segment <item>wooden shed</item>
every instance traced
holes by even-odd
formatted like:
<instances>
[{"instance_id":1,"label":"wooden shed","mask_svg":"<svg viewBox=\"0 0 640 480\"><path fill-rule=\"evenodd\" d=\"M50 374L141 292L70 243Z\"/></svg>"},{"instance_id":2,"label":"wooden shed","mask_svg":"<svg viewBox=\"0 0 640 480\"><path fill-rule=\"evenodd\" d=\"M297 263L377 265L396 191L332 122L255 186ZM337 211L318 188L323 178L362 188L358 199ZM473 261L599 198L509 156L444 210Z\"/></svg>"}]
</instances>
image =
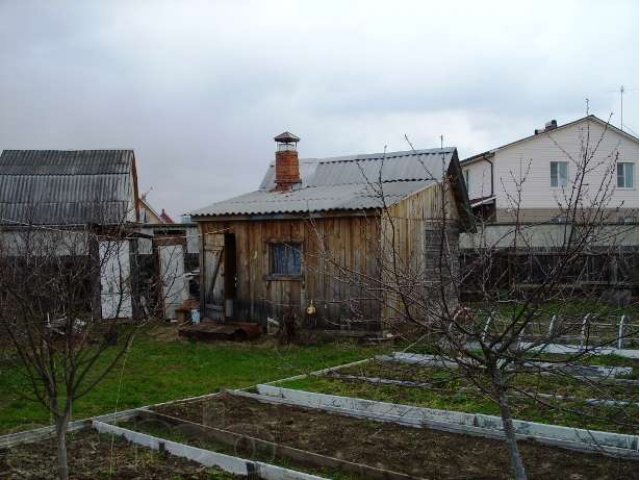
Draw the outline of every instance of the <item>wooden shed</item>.
<instances>
[{"instance_id":1,"label":"wooden shed","mask_svg":"<svg viewBox=\"0 0 640 480\"><path fill-rule=\"evenodd\" d=\"M192 219L199 224L201 239L202 308L207 318L259 323L266 326L270 318L279 321L288 311L308 326L329 329L380 330L383 321L393 321L393 308L389 308L384 265L392 260L399 269L424 272L428 251L429 226L445 220L454 233L460 227L466 228L471 220L467 197L455 148L419 150L318 159L298 159L296 136L286 132L274 138L278 145L275 162L270 165L258 190L192 212Z\"/></svg>"},{"instance_id":2,"label":"wooden shed","mask_svg":"<svg viewBox=\"0 0 640 480\"><path fill-rule=\"evenodd\" d=\"M92 304L96 314L105 319L125 319L138 318L143 314L136 293L136 263L132 261L137 251L136 235L139 216L137 205L138 185L136 162L133 150L4 150L0 156L0 252L4 260L35 255L43 257L53 255L60 259L60 264L71 257L75 275L83 279L83 288L100 298L92 302L91 295L87 293L87 304ZM86 263L86 267L79 267L81 258Z\"/></svg>"}]
</instances>

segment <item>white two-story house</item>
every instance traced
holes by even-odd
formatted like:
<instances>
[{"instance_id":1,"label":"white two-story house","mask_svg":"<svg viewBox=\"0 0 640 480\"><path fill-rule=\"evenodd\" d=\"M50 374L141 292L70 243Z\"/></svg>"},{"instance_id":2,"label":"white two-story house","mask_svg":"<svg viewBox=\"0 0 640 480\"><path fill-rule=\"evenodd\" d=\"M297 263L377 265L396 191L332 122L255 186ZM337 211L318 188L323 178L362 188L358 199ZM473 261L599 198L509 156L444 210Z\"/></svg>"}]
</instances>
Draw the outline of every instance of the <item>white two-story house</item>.
<instances>
[{"instance_id":1,"label":"white two-story house","mask_svg":"<svg viewBox=\"0 0 640 480\"><path fill-rule=\"evenodd\" d=\"M530 136L466 159L461 162L471 205L477 215L497 223L512 223L517 219L522 222L539 223L565 221L567 208L575 204L586 211L602 208L606 214L601 218L606 222L638 222L638 139L593 115L590 115L559 127L554 120Z\"/></svg>"}]
</instances>

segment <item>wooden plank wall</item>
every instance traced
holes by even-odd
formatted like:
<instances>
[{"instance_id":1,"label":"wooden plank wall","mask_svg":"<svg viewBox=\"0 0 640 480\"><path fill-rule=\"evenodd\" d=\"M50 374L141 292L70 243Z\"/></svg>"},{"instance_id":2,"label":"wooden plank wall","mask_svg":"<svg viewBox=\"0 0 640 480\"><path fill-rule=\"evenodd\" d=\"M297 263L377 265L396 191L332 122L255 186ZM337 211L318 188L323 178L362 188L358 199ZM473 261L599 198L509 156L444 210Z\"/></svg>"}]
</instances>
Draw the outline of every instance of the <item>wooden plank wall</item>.
<instances>
[{"instance_id":1,"label":"wooden plank wall","mask_svg":"<svg viewBox=\"0 0 640 480\"><path fill-rule=\"evenodd\" d=\"M237 262L237 285L236 320L257 322L265 325L268 317L277 319L290 309L309 325L324 328L354 328L365 329L380 328L385 323L393 323L403 316L403 306L398 296L393 294L394 289L417 289L425 283L425 257L424 232L427 225L441 225L443 220L455 225L458 215L451 189L446 189L443 199L441 186L434 185L389 208L386 213L354 216L333 216L313 219L231 221L202 223L205 236L205 251L219 247L223 232L236 234ZM295 280L269 278L270 260L270 244L276 242L302 243L304 256L303 277ZM313 301L318 314L311 318L305 317L304 310ZM403 280L399 281L392 273L394 258L396 267ZM205 277L212 274L210 266L205 265ZM410 293L416 297L425 293L415 290Z\"/></svg>"},{"instance_id":2,"label":"wooden plank wall","mask_svg":"<svg viewBox=\"0 0 640 480\"><path fill-rule=\"evenodd\" d=\"M429 279L425 269L425 227L442 228L444 221L447 226L456 225L459 217L452 191L447 187L444 192L440 185L434 185L411 196L383 212L381 220L381 255L384 261L381 275L387 287L384 297L384 305L382 311L382 322L388 328L410 315L420 321L425 320L424 309L428 294L428 285ZM408 312L405 308L406 303L410 305Z\"/></svg>"},{"instance_id":3,"label":"wooden plank wall","mask_svg":"<svg viewBox=\"0 0 640 480\"><path fill-rule=\"evenodd\" d=\"M370 291L373 284L379 289L378 251L379 245L379 217L375 215L319 218L312 220L279 220L208 222L202 224L205 241L205 251L219 247L221 232L234 233L236 237L237 261L237 287L236 320L257 322L265 324L267 317L278 319L286 311L290 309L306 322L321 328L373 328L367 322L379 323L379 303ZM287 242L302 243L304 258L302 279L274 279L269 277L270 261L270 243ZM312 300L316 307L317 316L307 318L304 311ZM210 284L211 267L205 265L205 285Z\"/></svg>"}]
</instances>

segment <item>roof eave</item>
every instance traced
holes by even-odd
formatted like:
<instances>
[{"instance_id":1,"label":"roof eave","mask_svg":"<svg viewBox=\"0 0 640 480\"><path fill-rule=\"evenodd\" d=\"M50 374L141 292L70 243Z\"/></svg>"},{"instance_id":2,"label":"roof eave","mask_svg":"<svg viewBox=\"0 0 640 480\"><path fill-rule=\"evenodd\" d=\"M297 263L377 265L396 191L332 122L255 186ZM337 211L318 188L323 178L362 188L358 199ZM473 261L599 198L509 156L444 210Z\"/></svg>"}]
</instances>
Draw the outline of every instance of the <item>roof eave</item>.
<instances>
[{"instance_id":1,"label":"roof eave","mask_svg":"<svg viewBox=\"0 0 640 480\"><path fill-rule=\"evenodd\" d=\"M283 220L302 220L319 218L338 217L359 217L373 213L377 214L380 210L379 206L374 208L352 209L336 209L316 211L284 212L276 212L251 214L233 213L225 214L192 216L192 220L196 223L223 222L238 221L260 221Z\"/></svg>"},{"instance_id":2,"label":"roof eave","mask_svg":"<svg viewBox=\"0 0 640 480\"><path fill-rule=\"evenodd\" d=\"M612 124L594 115L589 115L559 126L550 130L544 131L540 133L531 135L473 156L463 160L460 162L462 166L465 166L476 162L487 155L493 156L497 152L524 142L539 138L578 124L585 121L594 121L602 126L615 132L636 143L640 142L638 138L616 127Z\"/></svg>"}]
</instances>

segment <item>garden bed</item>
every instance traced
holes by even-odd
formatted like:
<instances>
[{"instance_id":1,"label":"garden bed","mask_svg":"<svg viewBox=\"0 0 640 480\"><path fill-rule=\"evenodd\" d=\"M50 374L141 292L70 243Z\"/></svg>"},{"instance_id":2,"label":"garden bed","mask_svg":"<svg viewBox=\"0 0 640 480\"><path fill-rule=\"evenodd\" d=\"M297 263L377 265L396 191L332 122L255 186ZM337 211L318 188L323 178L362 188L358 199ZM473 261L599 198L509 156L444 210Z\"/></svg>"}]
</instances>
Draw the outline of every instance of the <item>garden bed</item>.
<instances>
[{"instance_id":1,"label":"garden bed","mask_svg":"<svg viewBox=\"0 0 640 480\"><path fill-rule=\"evenodd\" d=\"M471 413L499 415L499 410L495 402L476 385L469 380L460 376L456 370L398 363L374 361L335 370L321 376L310 376L277 384L287 388L401 404ZM634 434L638 433L638 398L637 385L622 383L607 384L606 398L602 398L602 386L562 376L551 375L519 374L514 383L517 389L511 393L514 418L530 421L580 428Z\"/></svg>"},{"instance_id":2,"label":"garden bed","mask_svg":"<svg viewBox=\"0 0 640 480\"><path fill-rule=\"evenodd\" d=\"M426 428L418 429L387 423L366 421L309 409L264 403L249 399L227 395L183 403L166 404L155 408L160 413L193 422L244 434L250 429L251 436L314 453L373 466L422 478L509 478L510 465L505 444L501 441L431 430ZM576 478L637 478L637 461L629 461L593 454L576 453L525 441L521 443L523 457L531 478L569 477ZM198 437L188 440L198 443Z\"/></svg>"},{"instance_id":3,"label":"garden bed","mask_svg":"<svg viewBox=\"0 0 640 480\"><path fill-rule=\"evenodd\" d=\"M195 462L167 454L162 454L143 447L130 444L121 438L99 433L93 430L84 430L68 434L70 478L76 480L122 479L151 480L170 480L179 479L202 480L228 480L247 477L236 476L214 468L205 467ZM0 479L57 479L57 462L55 440L49 439L39 442L19 445L7 450L0 455Z\"/></svg>"}]
</instances>

